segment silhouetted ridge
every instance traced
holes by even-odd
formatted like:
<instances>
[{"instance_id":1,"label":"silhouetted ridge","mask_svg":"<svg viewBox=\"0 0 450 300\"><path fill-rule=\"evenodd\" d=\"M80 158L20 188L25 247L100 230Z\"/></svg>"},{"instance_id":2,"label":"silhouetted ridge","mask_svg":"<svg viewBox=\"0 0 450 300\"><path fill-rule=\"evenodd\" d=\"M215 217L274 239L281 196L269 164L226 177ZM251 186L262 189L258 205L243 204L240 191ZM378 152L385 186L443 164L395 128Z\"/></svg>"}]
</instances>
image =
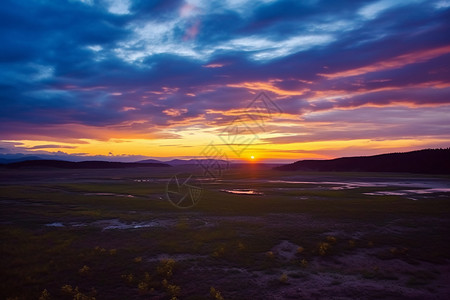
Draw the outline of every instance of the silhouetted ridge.
<instances>
[{"instance_id":1,"label":"silhouetted ridge","mask_svg":"<svg viewBox=\"0 0 450 300\"><path fill-rule=\"evenodd\" d=\"M24 161L7 164L5 166L8 168L52 168L75 169L104 169L115 168L113 169L122 168L150 167L170 167L170 165L163 163L127 163L119 162L97 161L89 161L75 162L56 160L30 160L28 161Z\"/></svg>"},{"instance_id":2,"label":"silhouetted ridge","mask_svg":"<svg viewBox=\"0 0 450 300\"><path fill-rule=\"evenodd\" d=\"M136 163L162 163L161 161L153 159L148 159L144 160L136 161Z\"/></svg>"},{"instance_id":3,"label":"silhouetted ridge","mask_svg":"<svg viewBox=\"0 0 450 300\"><path fill-rule=\"evenodd\" d=\"M370 156L358 157L347 157L328 160L308 160L298 161L294 163L277 167L273 169L285 171L295 171L299 170L310 171L319 171L372 172L403 172L414 173L437 174L450 174L450 148L444 149L428 149L402 153L393 153Z\"/></svg>"},{"instance_id":4,"label":"silhouetted ridge","mask_svg":"<svg viewBox=\"0 0 450 300\"><path fill-rule=\"evenodd\" d=\"M6 164L18 162L29 160L42 160L42 158L41 157L33 156L24 156L26 157L9 158L0 158L0 163L2 164Z\"/></svg>"}]
</instances>

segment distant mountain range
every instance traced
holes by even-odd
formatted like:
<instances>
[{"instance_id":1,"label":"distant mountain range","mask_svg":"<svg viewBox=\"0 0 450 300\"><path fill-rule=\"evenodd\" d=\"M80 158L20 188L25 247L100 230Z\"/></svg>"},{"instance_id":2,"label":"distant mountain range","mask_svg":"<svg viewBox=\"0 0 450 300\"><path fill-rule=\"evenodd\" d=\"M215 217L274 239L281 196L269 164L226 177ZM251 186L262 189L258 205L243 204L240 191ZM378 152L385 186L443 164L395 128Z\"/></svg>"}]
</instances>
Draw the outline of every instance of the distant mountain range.
<instances>
[{"instance_id":1,"label":"distant mountain range","mask_svg":"<svg viewBox=\"0 0 450 300\"><path fill-rule=\"evenodd\" d=\"M399 172L433 174L450 174L450 148L444 149L428 149L402 153L393 153L370 156L350 157L346 157L327 160L304 160L289 164L276 167L274 169L282 171L325 171L348 172ZM36 156L24 156L5 159L0 157L0 167L13 169L20 168L52 168L75 169L107 169L149 167L166 167L188 165L196 165L200 163L207 165L216 162L223 164L228 163L224 160L202 159L191 159L187 160L175 159L164 162L154 159L148 159L135 162L88 161L80 161L76 162L63 160L42 159ZM237 167L245 165L245 163L233 162L228 162Z\"/></svg>"},{"instance_id":2,"label":"distant mountain range","mask_svg":"<svg viewBox=\"0 0 450 300\"><path fill-rule=\"evenodd\" d=\"M10 158L11 159L4 158L0 158L0 164L7 164L11 163L24 161L31 160L39 160L43 159L41 157L33 156L22 156L24 157Z\"/></svg>"},{"instance_id":3,"label":"distant mountain range","mask_svg":"<svg viewBox=\"0 0 450 300\"><path fill-rule=\"evenodd\" d=\"M169 161L165 161L164 163L174 166L185 165L194 165L201 163L206 164L210 164L216 162L218 162L224 164L228 162L224 160L204 159L192 159L186 160L178 159L174 159ZM143 160L136 162L139 163L153 163L157 162L161 163L162 162L154 159L146 159L148 160Z\"/></svg>"},{"instance_id":4,"label":"distant mountain range","mask_svg":"<svg viewBox=\"0 0 450 300\"><path fill-rule=\"evenodd\" d=\"M46 161L55 161L78 162L86 162L86 160L81 157L64 157L58 156L52 157L49 155L38 156L18 155L14 155L8 154L1 157L0 155L0 164L8 164L25 161L39 161L37 160ZM126 163L144 163L146 164L151 163L164 164L168 164L172 166L179 165L187 165L198 164L199 161L206 164L215 161L214 159L173 159L169 161L166 161L154 159L147 159L143 160L133 161ZM97 161L110 162L107 157L101 158L94 157L94 159L88 161ZM226 163L226 160L216 160L222 163ZM235 161L231 161L228 163L232 163Z\"/></svg>"},{"instance_id":5,"label":"distant mountain range","mask_svg":"<svg viewBox=\"0 0 450 300\"><path fill-rule=\"evenodd\" d=\"M125 168L148 167L171 167L170 165L163 163L127 163L119 162L97 161L90 161L74 162L58 160L26 160L24 161L14 162L2 165L2 167L15 169L20 168L51 168L74 169L112 169Z\"/></svg>"},{"instance_id":6,"label":"distant mountain range","mask_svg":"<svg viewBox=\"0 0 450 300\"><path fill-rule=\"evenodd\" d=\"M445 149L428 149L402 153L393 153L370 156L352 157L348 157L326 160L304 160L274 168L274 169L284 171L326 171L349 172L402 172L413 173L436 174L450 174L450 148Z\"/></svg>"},{"instance_id":7,"label":"distant mountain range","mask_svg":"<svg viewBox=\"0 0 450 300\"><path fill-rule=\"evenodd\" d=\"M84 161L76 162L61 160L42 159L38 157L30 156L13 159L0 159L0 167L10 168L14 169L21 168L52 168L75 169L99 169L124 168L147 167L166 167L188 165L196 165L200 163L208 165L216 161L212 159L202 159L198 160L194 159L186 160L175 159L165 162L153 159L142 160L137 162L121 162L99 161ZM227 163L226 161L221 160L217 160L218 162Z\"/></svg>"}]
</instances>

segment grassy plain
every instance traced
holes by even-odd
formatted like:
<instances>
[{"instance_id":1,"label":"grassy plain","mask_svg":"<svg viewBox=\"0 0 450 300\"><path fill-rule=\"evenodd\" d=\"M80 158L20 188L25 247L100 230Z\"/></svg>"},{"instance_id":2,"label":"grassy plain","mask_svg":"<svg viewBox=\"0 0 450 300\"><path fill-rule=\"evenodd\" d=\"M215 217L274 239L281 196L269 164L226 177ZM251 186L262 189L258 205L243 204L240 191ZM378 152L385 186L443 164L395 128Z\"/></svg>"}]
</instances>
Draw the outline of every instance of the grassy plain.
<instances>
[{"instance_id":1,"label":"grassy plain","mask_svg":"<svg viewBox=\"0 0 450 300\"><path fill-rule=\"evenodd\" d=\"M219 181L203 181L203 196L196 207L186 210L177 209L166 200L165 190L168 179L176 173L192 171L192 167L119 169L115 170L0 170L0 251L1 271L0 290L2 299L305 299L448 299L450 292L450 192L395 194L396 191L424 189L426 185L450 186L450 177L403 174L278 172L266 167L253 165L230 169ZM264 195L236 195L222 190L257 190ZM394 195L370 195L381 191L390 192Z\"/></svg>"}]
</instances>

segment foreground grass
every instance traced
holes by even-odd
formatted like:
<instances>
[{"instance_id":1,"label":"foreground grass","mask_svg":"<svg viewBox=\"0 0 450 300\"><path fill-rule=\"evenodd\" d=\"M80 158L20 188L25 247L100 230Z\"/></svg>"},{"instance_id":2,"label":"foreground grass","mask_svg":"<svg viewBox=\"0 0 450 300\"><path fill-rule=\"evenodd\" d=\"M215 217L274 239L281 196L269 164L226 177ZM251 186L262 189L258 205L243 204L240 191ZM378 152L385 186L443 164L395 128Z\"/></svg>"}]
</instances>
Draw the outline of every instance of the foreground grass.
<instances>
[{"instance_id":1,"label":"foreground grass","mask_svg":"<svg viewBox=\"0 0 450 300\"><path fill-rule=\"evenodd\" d=\"M339 296L349 296L343 291L335 291L345 279L353 278L363 282L389 282L427 296L439 291L440 265L447 265L450 258L449 217L449 198L445 194L417 201L397 196L367 196L362 193L374 190L367 188L344 190L315 189L307 184L290 185L288 190L284 185L253 180L264 178L277 179L279 174L271 171L240 173L230 173L226 180L242 178L247 181L206 184L202 201L193 210L185 211L176 209L163 200L165 185L161 178L168 178L170 174L156 174L122 170L102 172L97 170L93 177L77 176L63 173L42 172L33 181L34 170L23 184L14 180L0 185L2 203L0 233L1 239L1 297L5 299L94 299L232 299L269 298L278 293L295 293L290 290L301 282L305 293L314 297L314 289L308 288L308 283L319 275L333 279L321 293L343 293ZM106 231L99 221L118 220L124 224L139 224L151 221L160 221L160 226ZM267 191L264 196L247 196L227 194L219 190L228 188L249 188ZM369 266L345 263L340 259L363 255L375 262ZM406 295L396 290L359 296L365 298L389 297L400 298ZM59 221L64 227L45 226ZM285 249L276 246L287 240ZM155 179L139 183L138 178ZM347 178L360 175L342 174ZM319 176L314 173L301 176ZM389 265L399 265L393 270Z\"/></svg>"}]
</instances>

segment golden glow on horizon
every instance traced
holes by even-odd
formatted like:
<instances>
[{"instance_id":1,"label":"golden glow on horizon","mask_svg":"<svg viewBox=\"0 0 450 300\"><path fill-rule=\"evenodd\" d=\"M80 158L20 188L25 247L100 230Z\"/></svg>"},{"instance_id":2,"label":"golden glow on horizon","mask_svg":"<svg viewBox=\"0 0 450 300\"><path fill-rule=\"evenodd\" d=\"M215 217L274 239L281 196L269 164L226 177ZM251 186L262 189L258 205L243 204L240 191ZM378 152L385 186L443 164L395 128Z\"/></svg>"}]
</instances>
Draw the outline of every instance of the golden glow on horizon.
<instances>
[{"instance_id":1,"label":"golden glow on horizon","mask_svg":"<svg viewBox=\"0 0 450 300\"><path fill-rule=\"evenodd\" d=\"M398 151L407 151L430 147L431 144L436 146L449 144L447 139L420 139L372 140L366 139L323 141L288 143L264 143L257 141L251 145L239 156L233 153L227 145L219 143L218 139L211 139L211 135L204 134L200 137L182 134L182 139L154 140L136 139L100 141L89 139L83 139L76 143L65 143L41 140L4 140L0 142L15 144L15 152L22 153L45 154L63 152L68 154L92 156L96 155L111 156L119 156L138 155L163 158L190 157L212 157L214 150L206 148L212 143L232 160L246 158L250 161L257 161L259 157L263 157L267 160L276 159L294 160L307 159L325 159L350 155L367 155Z\"/></svg>"}]
</instances>

